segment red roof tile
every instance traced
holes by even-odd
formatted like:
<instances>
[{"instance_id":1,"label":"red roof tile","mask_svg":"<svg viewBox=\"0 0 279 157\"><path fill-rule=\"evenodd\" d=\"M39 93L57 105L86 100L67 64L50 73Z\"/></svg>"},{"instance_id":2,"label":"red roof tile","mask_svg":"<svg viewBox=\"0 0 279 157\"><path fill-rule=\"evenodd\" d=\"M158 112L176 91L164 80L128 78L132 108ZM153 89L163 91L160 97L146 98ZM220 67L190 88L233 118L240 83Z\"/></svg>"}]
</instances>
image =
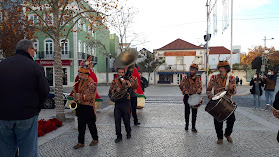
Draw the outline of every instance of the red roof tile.
<instances>
[{"instance_id":1,"label":"red roof tile","mask_svg":"<svg viewBox=\"0 0 279 157\"><path fill-rule=\"evenodd\" d=\"M217 46L215 47L210 47L209 53L210 55L219 54L230 54L230 50L229 50L223 46ZM233 54L236 54L234 51Z\"/></svg>"},{"instance_id":2,"label":"red roof tile","mask_svg":"<svg viewBox=\"0 0 279 157\"><path fill-rule=\"evenodd\" d=\"M188 42L185 41L181 39L176 39L176 40L156 50L180 50L195 49L204 49L204 47L197 46Z\"/></svg>"}]
</instances>

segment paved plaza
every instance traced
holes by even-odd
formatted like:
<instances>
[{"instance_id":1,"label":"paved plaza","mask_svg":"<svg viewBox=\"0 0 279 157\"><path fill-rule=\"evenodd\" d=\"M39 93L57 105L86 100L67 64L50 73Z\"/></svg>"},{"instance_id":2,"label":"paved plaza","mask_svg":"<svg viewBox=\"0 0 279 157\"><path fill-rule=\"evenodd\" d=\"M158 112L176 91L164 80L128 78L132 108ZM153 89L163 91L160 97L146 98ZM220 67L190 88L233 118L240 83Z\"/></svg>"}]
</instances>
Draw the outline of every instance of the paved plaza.
<instances>
[{"instance_id":1,"label":"paved plaza","mask_svg":"<svg viewBox=\"0 0 279 157\"><path fill-rule=\"evenodd\" d=\"M89 144L92 140L88 130L86 131L85 147L75 150L72 148L77 142L78 131L74 128L73 115L69 109L65 110L68 121L64 123L64 126L39 138L39 145L38 150L39 156L68 157L110 156L128 157L139 156L171 156L176 157L191 156L195 157L208 156L220 157L227 156L248 157L246 156L257 157L264 157L279 156L278 145L276 138L279 127L279 121L273 116L271 111L262 111L253 109L252 99L251 95L247 95L250 87L238 87L238 94L240 95L233 98L239 105L235 112L236 120L234 130L232 135L233 143L228 143L224 138L224 142L221 146L216 144L217 139L213 122L213 117L205 111L205 105L208 100L199 108L198 112L196 125L198 133L184 130L185 123L184 120L184 107L178 87L164 86L151 86L146 92L147 98L145 108L138 110L138 116L141 126L132 126L133 117L131 118L132 134L132 138L128 140L124 137L122 142L115 144L114 141L116 137L113 113L113 106L104 105L102 109L97 112L97 125L99 138L99 142L97 146L90 147ZM44 109L40 114L40 118L51 118L55 116L55 109ZM103 100L107 98L103 89L109 88L108 86L98 87L98 92L103 96ZM123 135L126 135L125 130L123 125L122 130ZM165 91L167 88L169 92Z\"/></svg>"}]
</instances>

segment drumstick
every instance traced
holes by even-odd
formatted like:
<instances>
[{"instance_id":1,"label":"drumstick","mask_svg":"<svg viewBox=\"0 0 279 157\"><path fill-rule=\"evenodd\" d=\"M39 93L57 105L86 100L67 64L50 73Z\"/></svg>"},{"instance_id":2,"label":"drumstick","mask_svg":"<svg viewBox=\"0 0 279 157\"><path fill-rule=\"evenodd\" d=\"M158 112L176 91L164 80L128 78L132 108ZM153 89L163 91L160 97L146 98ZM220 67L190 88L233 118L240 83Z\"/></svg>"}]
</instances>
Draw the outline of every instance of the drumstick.
<instances>
[{"instance_id":1,"label":"drumstick","mask_svg":"<svg viewBox=\"0 0 279 157\"><path fill-rule=\"evenodd\" d=\"M278 110L274 108L274 107L269 104L265 104L268 106L272 109L276 111L278 111Z\"/></svg>"}]
</instances>

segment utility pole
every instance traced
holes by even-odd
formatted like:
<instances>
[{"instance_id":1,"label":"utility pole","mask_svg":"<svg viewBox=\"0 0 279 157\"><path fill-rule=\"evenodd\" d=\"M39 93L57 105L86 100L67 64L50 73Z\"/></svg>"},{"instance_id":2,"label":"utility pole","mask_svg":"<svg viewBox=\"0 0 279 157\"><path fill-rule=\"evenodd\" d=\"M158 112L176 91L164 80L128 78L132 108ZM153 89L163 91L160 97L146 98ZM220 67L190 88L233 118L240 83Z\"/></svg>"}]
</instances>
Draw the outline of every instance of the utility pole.
<instances>
[{"instance_id":1,"label":"utility pole","mask_svg":"<svg viewBox=\"0 0 279 157\"><path fill-rule=\"evenodd\" d=\"M209 35L209 25L208 27L209 23L209 7L208 0L207 1L206 5L207 9L207 14L206 12L207 16L206 14L207 18L207 26L206 37L204 38L208 39L206 41L206 62L205 66L206 72L206 87L207 89L208 79L208 69L209 71L208 66L208 45L209 39L208 41Z\"/></svg>"},{"instance_id":2,"label":"utility pole","mask_svg":"<svg viewBox=\"0 0 279 157\"><path fill-rule=\"evenodd\" d=\"M264 49L262 55L262 64L261 69L262 75L264 75L266 64L265 57L266 59L266 52L267 54L266 49L266 40L272 40L275 38L266 39L266 35L263 40L262 38L263 41L264 39Z\"/></svg>"},{"instance_id":3,"label":"utility pole","mask_svg":"<svg viewBox=\"0 0 279 157\"><path fill-rule=\"evenodd\" d=\"M232 59L233 45L232 47L233 39L233 0L231 0L231 44L230 59L230 66L232 69Z\"/></svg>"}]
</instances>

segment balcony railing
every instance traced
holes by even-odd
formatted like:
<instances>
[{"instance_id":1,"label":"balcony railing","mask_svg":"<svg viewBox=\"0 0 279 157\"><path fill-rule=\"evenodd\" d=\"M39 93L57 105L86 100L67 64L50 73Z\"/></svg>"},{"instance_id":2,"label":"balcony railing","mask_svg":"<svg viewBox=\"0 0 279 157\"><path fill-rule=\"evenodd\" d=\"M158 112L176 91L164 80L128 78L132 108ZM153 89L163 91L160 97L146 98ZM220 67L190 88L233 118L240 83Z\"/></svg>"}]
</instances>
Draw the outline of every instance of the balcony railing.
<instances>
[{"instance_id":1,"label":"balcony railing","mask_svg":"<svg viewBox=\"0 0 279 157\"><path fill-rule=\"evenodd\" d=\"M36 58L37 59L54 59L54 52L52 51L48 52L44 51L40 51L36 54L38 54ZM63 59L67 59L71 58L71 51L61 51L61 58Z\"/></svg>"},{"instance_id":2,"label":"balcony railing","mask_svg":"<svg viewBox=\"0 0 279 157\"><path fill-rule=\"evenodd\" d=\"M82 59L83 60L87 59L87 54L82 52L78 52L78 59Z\"/></svg>"}]
</instances>

